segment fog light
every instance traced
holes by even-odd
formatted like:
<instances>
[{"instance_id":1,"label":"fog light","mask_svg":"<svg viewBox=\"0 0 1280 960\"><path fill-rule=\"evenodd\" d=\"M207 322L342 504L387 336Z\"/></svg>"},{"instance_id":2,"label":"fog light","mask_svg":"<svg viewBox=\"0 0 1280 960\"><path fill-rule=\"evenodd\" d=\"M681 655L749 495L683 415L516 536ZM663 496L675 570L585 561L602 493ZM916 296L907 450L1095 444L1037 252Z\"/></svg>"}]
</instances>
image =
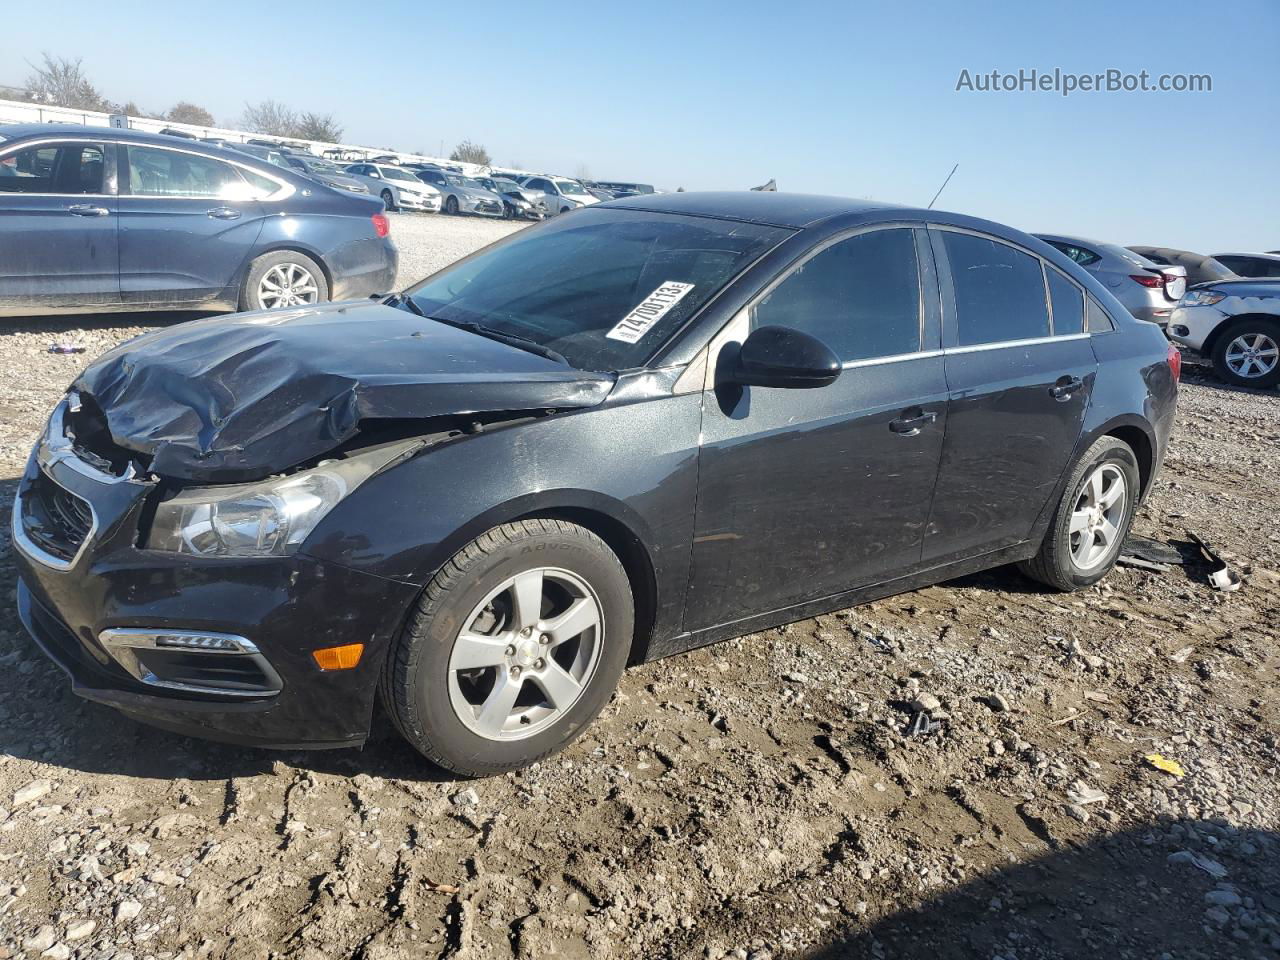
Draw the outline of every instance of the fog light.
<instances>
[{"instance_id":1,"label":"fog light","mask_svg":"<svg viewBox=\"0 0 1280 960\"><path fill-rule=\"evenodd\" d=\"M321 670L327 671L351 669L358 665L362 656L364 643L352 643L313 651L313 658Z\"/></svg>"},{"instance_id":2,"label":"fog light","mask_svg":"<svg viewBox=\"0 0 1280 960\"><path fill-rule=\"evenodd\" d=\"M1174 325L1170 327L1170 331L1175 335L1180 336L1187 336L1189 333L1189 328L1183 325Z\"/></svg>"},{"instance_id":3,"label":"fog light","mask_svg":"<svg viewBox=\"0 0 1280 960\"><path fill-rule=\"evenodd\" d=\"M154 638L154 646L159 647L168 647L192 649L242 652L243 648L237 639L228 636L193 634L169 634L157 633Z\"/></svg>"}]
</instances>

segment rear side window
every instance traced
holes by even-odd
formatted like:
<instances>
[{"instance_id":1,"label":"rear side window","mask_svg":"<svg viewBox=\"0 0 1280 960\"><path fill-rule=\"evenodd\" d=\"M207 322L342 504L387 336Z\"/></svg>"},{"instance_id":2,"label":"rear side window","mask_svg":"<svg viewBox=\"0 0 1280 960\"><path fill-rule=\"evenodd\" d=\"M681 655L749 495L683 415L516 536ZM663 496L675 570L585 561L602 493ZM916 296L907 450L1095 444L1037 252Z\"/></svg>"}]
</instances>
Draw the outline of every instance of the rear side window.
<instances>
[{"instance_id":1,"label":"rear side window","mask_svg":"<svg viewBox=\"0 0 1280 960\"><path fill-rule=\"evenodd\" d=\"M157 148L131 146L127 149L128 191L135 196L203 198L225 200L249 200L266 196L278 187L274 182L256 176L256 184L267 183L271 189L265 189L246 180L235 166L209 157Z\"/></svg>"},{"instance_id":2,"label":"rear side window","mask_svg":"<svg viewBox=\"0 0 1280 960\"><path fill-rule=\"evenodd\" d=\"M1096 263L1101 259L1100 255L1080 246L1058 241L1045 241L1080 265L1087 266Z\"/></svg>"},{"instance_id":3,"label":"rear side window","mask_svg":"<svg viewBox=\"0 0 1280 960\"><path fill-rule=\"evenodd\" d=\"M1043 273L1039 259L1005 244L983 237L942 230L944 245L950 265L954 289L957 327L957 341L960 346L977 345L1043 337L1050 333Z\"/></svg>"},{"instance_id":4,"label":"rear side window","mask_svg":"<svg viewBox=\"0 0 1280 960\"><path fill-rule=\"evenodd\" d=\"M1115 327L1111 317L1090 297L1088 303L1088 310L1087 329L1091 333L1114 331Z\"/></svg>"},{"instance_id":5,"label":"rear side window","mask_svg":"<svg viewBox=\"0 0 1280 960\"><path fill-rule=\"evenodd\" d=\"M911 229L885 229L857 235L832 245L802 264L757 304L752 315L753 328L768 325L786 326L813 335L830 347L844 362L913 353L920 349L920 286L915 244Z\"/></svg>"},{"instance_id":6,"label":"rear side window","mask_svg":"<svg viewBox=\"0 0 1280 960\"><path fill-rule=\"evenodd\" d=\"M104 178L104 148L102 144L62 143L33 147L8 154L0 160L0 192L69 195L102 194Z\"/></svg>"},{"instance_id":7,"label":"rear side window","mask_svg":"<svg viewBox=\"0 0 1280 960\"><path fill-rule=\"evenodd\" d=\"M1054 335L1078 334L1084 331L1084 301L1082 291L1053 267L1046 267L1052 312Z\"/></svg>"}]
</instances>

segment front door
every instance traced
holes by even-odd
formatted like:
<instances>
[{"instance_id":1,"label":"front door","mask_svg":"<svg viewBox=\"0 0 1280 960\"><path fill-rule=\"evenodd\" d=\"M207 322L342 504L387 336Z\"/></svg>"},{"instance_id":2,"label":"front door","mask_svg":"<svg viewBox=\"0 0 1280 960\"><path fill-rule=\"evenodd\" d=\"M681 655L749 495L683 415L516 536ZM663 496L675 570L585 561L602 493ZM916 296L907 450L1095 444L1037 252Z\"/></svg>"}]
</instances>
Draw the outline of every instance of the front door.
<instances>
[{"instance_id":1,"label":"front door","mask_svg":"<svg viewBox=\"0 0 1280 960\"><path fill-rule=\"evenodd\" d=\"M897 226L864 230L824 246L770 288L711 344L709 369L714 370L721 346L730 357L749 329L765 325L789 326L816 336L834 350L845 365L837 382L817 390L721 386L705 391L692 576L684 628L691 631L752 616L899 576L918 565L945 429L946 389L940 346L933 270L922 230Z\"/></svg>"},{"instance_id":2,"label":"front door","mask_svg":"<svg viewBox=\"0 0 1280 960\"><path fill-rule=\"evenodd\" d=\"M111 146L101 141L54 141L14 147L0 154L0 310L11 313L28 308L63 309L119 303L120 297L118 271L117 202L111 176L112 163Z\"/></svg>"},{"instance_id":3,"label":"front door","mask_svg":"<svg viewBox=\"0 0 1280 960\"><path fill-rule=\"evenodd\" d=\"M1079 437L1098 367L1084 322L1084 292L1074 281L1036 256L1005 241L969 231L930 227L944 292L946 375L950 390L947 433L923 557L930 565L1002 549L1024 542L1067 468Z\"/></svg>"},{"instance_id":4,"label":"front door","mask_svg":"<svg viewBox=\"0 0 1280 960\"><path fill-rule=\"evenodd\" d=\"M199 154L162 147L130 145L121 149L123 154L120 199L120 266L122 291L126 301L147 302L197 303L215 298L236 278L249 257L263 226L264 210L259 200L280 188L278 183L239 166Z\"/></svg>"}]
</instances>

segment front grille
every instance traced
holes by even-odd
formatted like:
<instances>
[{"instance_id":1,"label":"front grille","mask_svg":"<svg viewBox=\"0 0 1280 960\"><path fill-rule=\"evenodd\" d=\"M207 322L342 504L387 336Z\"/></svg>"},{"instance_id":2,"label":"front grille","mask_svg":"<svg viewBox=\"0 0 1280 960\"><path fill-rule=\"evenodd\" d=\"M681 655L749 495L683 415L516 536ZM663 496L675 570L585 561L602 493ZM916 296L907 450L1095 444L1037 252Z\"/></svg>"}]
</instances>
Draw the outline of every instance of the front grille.
<instances>
[{"instance_id":1,"label":"front grille","mask_svg":"<svg viewBox=\"0 0 1280 960\"><path fill-rule=\"evenodd\" d=\"M485 212L501 212L502 208L501 204L495 201L489 200L483 200L478 203L478 208Z\"/></svg>"},{"instance_id":2,"label":"front grille","mask_svg":"<svg viewBox=\"0 0 1280 960\"><path fill-rule=\"evenodd\" d=\"M92 509L86 501L58 485L42 471L38 471L21 498L21 531L40 550L65 563L72 562L90 534L94 520Z\"/></svg>"}]
</instances>

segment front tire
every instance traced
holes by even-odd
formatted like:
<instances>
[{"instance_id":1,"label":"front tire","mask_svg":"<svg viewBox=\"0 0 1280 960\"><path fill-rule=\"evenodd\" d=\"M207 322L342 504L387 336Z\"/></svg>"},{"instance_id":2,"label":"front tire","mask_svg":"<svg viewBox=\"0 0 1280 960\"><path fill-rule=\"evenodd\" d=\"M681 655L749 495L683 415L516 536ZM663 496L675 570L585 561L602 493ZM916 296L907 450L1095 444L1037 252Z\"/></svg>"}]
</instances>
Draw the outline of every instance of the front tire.
<instances>
[{"instance_id":1,"label":"front tire","mask_svg":"<svg viewBox=\"0 0 1280 960\"><path fill-rule=\"evenodd\" d=\"M634 628L634 607L629 581L620 561L601 539L582 527L559 520L533 519L497 526L463 548L433 576L387 660L380 693L399 731L425 757L449 771L466 776L489 776L524 767L566 747L606 705L627 662Z\"/></svg>"},{"instance_id":2,"label":"front tire","mask_svg":"<svg viewBox=\"0 0 1280 960\"><path fill-rule=\"evenodd\" d=\"M297 252L285 250L265 254L252 261L241 289L239 306L241 311L300 307L329 300L329 290L326 277L320 266L311 258Z\"/></svg>"},{"instance_id":3,"label":"front tire","mask_svg":"<svg viewBox=\"0 0 1280 960\"><path fill-rule=\"evenodd\" d=\"M1069 479L1038 554L1033 558L1020 564L1020 570L1033 579L1061 591L1072 592L1097 583L1111 571L1131 527L1140 491L1140 476L1135 455L1128 445L1113 437L1105 436L1095 441L1078 462Z\"/></svg>"},{"instance_id":4,"label":"front tire","mask_svg":"<svg viewBox=\"0 0 1280 960\"><path fill-rule=\"evenodd\" d=\"M449 196L446 201L445 206L446 212L451 215L457 215L459 211L459 207L457 199L453 196Z\"/></svg>"},{"instance_id":5,"label":"front tire","mask_svg":"<svg viewBox=\"0 0 1280 960\"><path fill-rule=\"evenodd\" d=\"M1233 385L1263 389L1272 387L1280 382L1280 323L1263 318L1253 318L1234 321L1218 336L1211 357L1215 371L1221 379Z\"/></svg>"},{"instance_id":6,"label":"front tire","mask_svg":"<svg viewBox=\"0 0 1280 960\"><path fill-rule=\"evenodd\" d=\"M388 212L394 212L398 209L393 193L389 190L383 190L380 195Z\"/></svg>"}]
</instances>

